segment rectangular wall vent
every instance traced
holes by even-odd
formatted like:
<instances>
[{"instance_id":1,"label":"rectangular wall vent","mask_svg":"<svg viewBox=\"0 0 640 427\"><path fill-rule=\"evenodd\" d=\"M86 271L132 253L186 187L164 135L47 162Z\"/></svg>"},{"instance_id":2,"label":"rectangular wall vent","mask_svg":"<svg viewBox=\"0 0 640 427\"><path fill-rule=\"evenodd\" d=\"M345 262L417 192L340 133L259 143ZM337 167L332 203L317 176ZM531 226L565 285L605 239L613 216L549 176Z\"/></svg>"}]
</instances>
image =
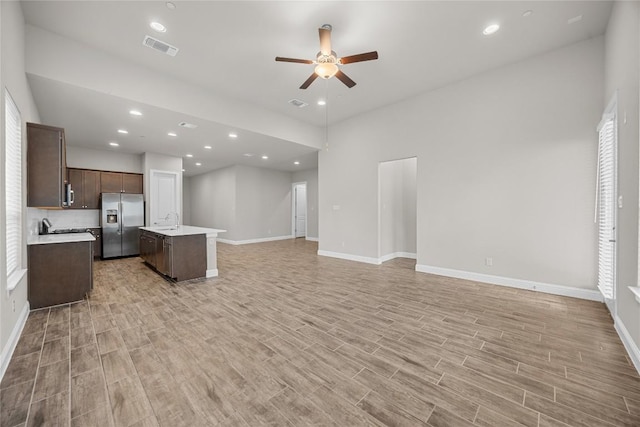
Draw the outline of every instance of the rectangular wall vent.
<instances>
[{"instance_id":1,"label":"rectangular wall vent","mask_svg":"<svg viewBox=\"0 0 640 427\"><path fill-rule=\"evenodd\" d=\"M143 41L143 45L144 45L158 51L166 54L173 57L176 56L179 49L178 48L147 35L146 35Z\"/></svg>"}]
</instances>

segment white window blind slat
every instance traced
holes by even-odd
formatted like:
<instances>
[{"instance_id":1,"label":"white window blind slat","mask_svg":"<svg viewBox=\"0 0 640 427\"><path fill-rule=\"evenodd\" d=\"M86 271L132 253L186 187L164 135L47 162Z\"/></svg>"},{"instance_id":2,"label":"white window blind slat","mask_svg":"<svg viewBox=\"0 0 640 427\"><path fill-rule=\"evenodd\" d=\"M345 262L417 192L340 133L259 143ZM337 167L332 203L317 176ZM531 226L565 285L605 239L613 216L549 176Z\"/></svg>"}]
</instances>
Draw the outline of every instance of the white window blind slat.
<instances>
[{"instance_id":1,"label":"white window blind slat","mask_svg":"<svg viewBox=\"0 0 640 427\"><path fill-rule=\"evenodd\" d=\"M606 299L613 299L615 290L615 248L616 232L615 228L616 202L616 163L617 159L615 133L616 127L615 118L610 115L604 117L598 128L599 132L598 163L598 245L598 288Z\"/></svg>"},{"instance_id":2,"label":"white window blind slat","mask_svg":"<svg viewBox=\"0 0 640 427\"><path fill-rule=\"evenodd\" d=\"M20 113L9 93L5 89L5 188L6 230L6 257L7 277L11 277L11 275L21 268L22 214L22 126Z\"/></svg>"}]
</instances>

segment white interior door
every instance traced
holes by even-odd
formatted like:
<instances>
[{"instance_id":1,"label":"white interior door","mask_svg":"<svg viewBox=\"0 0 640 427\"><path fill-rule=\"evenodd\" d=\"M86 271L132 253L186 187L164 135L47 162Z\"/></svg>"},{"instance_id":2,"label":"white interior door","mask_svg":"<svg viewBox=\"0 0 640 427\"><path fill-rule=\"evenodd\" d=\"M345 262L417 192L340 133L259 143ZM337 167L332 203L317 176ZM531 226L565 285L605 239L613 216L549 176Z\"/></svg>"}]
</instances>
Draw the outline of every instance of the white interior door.
<instances>
[{"instance_id":1,"label":"white interior door","mask_svg":"<svg viewBox=\"0 0 640 427\"><path fill-rule=\"evenodd\" d=\"M306 189L306 184L297 184L295 187L295 237L306 237L306 216L307 212Z\"/></svg>"},{"instance_id":2,"label":"white interior door","mask_svg":"<svg viewBox=\"0 0 640 427\"><path fill-rule=\"evenodd\" d=\"M151 196L149 202L150 222L151 226L162 225L173 225L175 219L175 215L180 213L179 207L180 205L178 187L178 174L174 172L151 170L151 178L150 182L151 192Z\"/></svg>"}]
</instances>

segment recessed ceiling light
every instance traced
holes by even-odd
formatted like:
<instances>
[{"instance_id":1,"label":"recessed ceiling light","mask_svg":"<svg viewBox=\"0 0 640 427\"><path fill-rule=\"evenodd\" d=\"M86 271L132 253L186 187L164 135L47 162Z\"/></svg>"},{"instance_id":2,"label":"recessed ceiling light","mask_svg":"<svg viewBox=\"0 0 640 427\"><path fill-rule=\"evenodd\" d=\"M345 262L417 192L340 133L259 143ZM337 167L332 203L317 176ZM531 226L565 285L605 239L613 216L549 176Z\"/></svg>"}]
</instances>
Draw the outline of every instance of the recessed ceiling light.
<instances>
[{"instance_id":1,"label":"recessed ceiling light","mask_svg":"<svg viewBox=\"0 0 640 427\"><path fill-rule=\"evenodd\" d=\"M116 142L109 142L109 145L112 146L116 147L120 145Z\"/></svg>"},{"instance_id":2,"label":"recessed ceiling light","mask_svg":"<svg viewBox=\"0 0 640 427\"><path fill-rule=\"evenodd\" d=\"M317 103L317 105L322 106L326 105L326 101L324 100L319 100Z\"/></svg>"},{"instance_id":3,"label":"recessed ceiling light","mask_svg":"<svg viewBox=\"0 0 640 427\"><path fill-rule=\"evenodd\" d=\"M263 155L261 158L264 160L267 160L269 157L267 155Z\"/></svg>"},{"instance_id":4,"label":"recessed ceiling light","mask_svg":"<svg viewBox=\"0 0 640 427\"><path fill-rule=\"evenodd\" d=\"M142 116L142 113L140 111L136 110L131 110L129 111L130 115L138 116Z\"/></svg>"},{"instance_id":5,"label":"recessed ceiling light","mask_svg":"<svg viewBox=\"0 0 640 427\"><path fill-rule=\"evenodd\" d=\"M499 24L491 24L484 29L483 32L484 35L490 35L496 33L500 28Z\"/></svg>"},{"instance_id":6,"label":"recessed ceiling light","mask_svg":"<svg viewBox=\"0 0 640 427\"><path fill-rule=\"evenodd\" d=\"M294 164L294 165L298 165L301 163L299 161L295 161Z\"/></svg>"},{"instance_id":7,"label":"recessed ceiling light","mask_svg":"<svg viewBox=\"0 0 640 427\"><path fill-rule=\"evenodd\" d=\"M196 166L200 166L203 165L199 162L195 163Z\"/></svg>"},{"instance_id":8,"label":"recessed ceiling light","mask_svg":"<svg viewBox=\"0 0 640 427\"><path fill-rule=\"evenodd\" d=\"M532 15L533 14L533 10L525 10L527 11L523 12L522 16L524 17L528 17Z\"/></svg>"},{"instance_id":9,"label":"recessed ceiling light","mask_svg":"<svg viewBox=\"0 0 640 427\"><path fill-rule=\"evenodd\" d=\"M166 28L163 24L154 21L150 23L150 27L154 30L158 32L162 33L166 32Z\"/></svg>"},{"instance_id":10,"label":"recessed ceiling light","mask_svg":"<svg viewBox=\"0 0 640 427\"><path fill-rule=\"evenodd\" d=\"M166 2L166 7L171 10L172 10L176 9L176 5L172 2Z\"/></svg>"},{"instance_id":11,"label":"recessed ceiling light","mask_svg":"<svg viewBox=\"0 0 640 427\"><path fill-rule=\"evenodd\" d=\"M186 154L186 157L191 158L194 156L191 154Z\"/></svg>"},{"instance_id":12,"label":"recessed ceiling light","mask_svg":"<svg viewBox=\"0 0 640 427\"><path fill-rule=\"evenodd\" d=\"M237 134L232 132L233 133L230 133L228 134L229 138L237 138L238 136Z\"/></svg>"},{"instance_id":13,"label":"recessed ceiling light","mask_svg":"<svg viewBox=\"0 0 640 427\"><path fill-rule=\"evenodd\" d=\"M212 146L208 145L204 146L205 149L212 149Z\"/></svg>"},{"instance_id":14,"label":"recessed ceiling light","mask_svg":"<svg viewBox=\"0 0 640 427\"><path fill-rule=\"evenodd\" d=\"M116 132L123 134L127 134L130 133L126 130L122 129L118 129L118 131Z\"/></svg>"},{"instance_id":15,"label":"recessed ceiling light","mask_svg":"<svg viewBox=\"0 0 640 427\"><path fill-rule=\"evenodd\" d=\"M167 135L172 137L176 137L177 135L176 133L172 132L168 132Z\"/></svg>"}]
</instances>

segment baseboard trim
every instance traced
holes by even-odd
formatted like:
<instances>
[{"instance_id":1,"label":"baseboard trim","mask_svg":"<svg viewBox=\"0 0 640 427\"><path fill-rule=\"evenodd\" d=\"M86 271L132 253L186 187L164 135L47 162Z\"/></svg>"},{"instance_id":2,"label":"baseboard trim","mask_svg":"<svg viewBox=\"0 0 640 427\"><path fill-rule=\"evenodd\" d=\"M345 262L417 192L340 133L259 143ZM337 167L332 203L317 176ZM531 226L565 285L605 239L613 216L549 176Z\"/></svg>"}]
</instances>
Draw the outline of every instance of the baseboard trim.
<instances>
[{"instance_id":1,"label":"baseboard trim","mask_svg":"<svg viewBox=\"0 0 640 427\"><path fill-rule=\"evenodd\" d=\"M381 261L377 258L341 253L329 251L322 250L318 250L317 253L318 255L323 256L342 259L346 260L359 262L377 265L381 265Z\"/></svg>"},{"instance_id":2,"label":"baseboard trim","mask_svg":"<svg viewBox=\"0 0 640 427\"><path fill-rule=\"evenodd\" d=\"M206 269L206 273L205 277L208 278L214 277L218 277L219 273L218 269L208 269L207 271Z\"/></svg>"},{"instance_id":3,"label":"baseboard trim","mask_svg":"<svg viewBox=\"0 0 640 427\"><path fill-rule=\"evenodd\" d=\"M633 364L638 372L640 374L640 350L634 341L626 328L620 318L616 315L614 319L614 326L625 348L631 359Z\"/></svg>"},{"instance_id":4,"label":"baseboard trim","mask_svg":"<svg viewBox=\"0 0 640 427\"><path fill-rule=\"evenodd\" d=\"M0 354L0 379L1 381L6 371L23 329L29 314L29 302L26 301L15 325L10 335L7 343Z\"/></svg>"},{"instance_id":5,"label":"baseboard trim","mask_svg":"<svg viewBox=\"0 0 640 427\"><path fill-rule=\"evenodd\" d=\"M295 237L292 235L287 235L285 236L279 236L263 238L252 239L244 240L233 240L217 238L217 242L219 242L234 245L242 245L246 244L259 243L275 241L291 239Z\"/></svg>"},{"instance_id":6,"label":"baseboard trim","mask_svg":"<svg viewBox=\"0 0 640 427\"><path fill-rule=\"evenodd\" d=\"M381 263L397 258L400 258L417 259L417 254L415 253L401 252L395 252L397 253L393 253L385 255L379 258Z\"/></svg>"},{"instance_id":7,"label":"baseboard trim","mask_svg":"<svg viewBox=\"0 0 640 427\"><path fill-rule=\"evenodd\" d=\"M312 237L306 236L305 239L309 241L319 242L319 238L317 237Z\"/></svg>"},{"instance_id":8,"label":"baseboard trim","mask_svg":"<svg viewBox=\"0 0 640 427\"><path fill-rule=\"evenodd\" d=\"M418 264L415 268L416 271L426 273L469 280L487 283L496 285L535 291L552 294L571 297L588 300L603 302L603 298L600 292L596 290L584 289L519 279L451 269Z\"/></svg>"}]
</instances>

